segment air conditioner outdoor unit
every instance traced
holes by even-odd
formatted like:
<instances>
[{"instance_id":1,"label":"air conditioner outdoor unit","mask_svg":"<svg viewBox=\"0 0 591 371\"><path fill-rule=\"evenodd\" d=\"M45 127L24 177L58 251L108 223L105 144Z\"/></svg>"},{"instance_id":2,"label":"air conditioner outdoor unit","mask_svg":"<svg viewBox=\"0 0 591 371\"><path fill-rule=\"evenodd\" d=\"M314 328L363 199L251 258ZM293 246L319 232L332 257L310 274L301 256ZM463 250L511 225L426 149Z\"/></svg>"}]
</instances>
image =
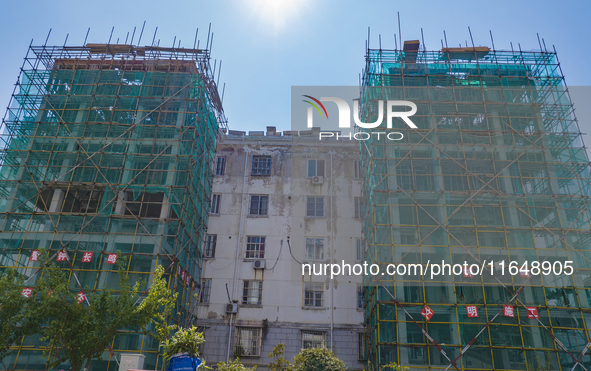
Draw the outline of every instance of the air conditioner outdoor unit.
<instances>
[{"instance_id":1,"label":"air conditioner outdoor unit","mask_svg":"<svg viewBox=\"0 0 591 371\"><path fill-rule=\"evenodd\" d=\"M236 303L229 303L231 304L226 304L226 313L237 313L238 309L238 304Z\"/></svg>"},{"instance_id":2,"label":"air conditioner outdoor unit","mask_svg":"<svg viewBox=\"0 0 591 371\"><path fill-rule=\"evenodd\" d=\"M253 268L256 269L265 269L266 265L266 261L263 259L259 259L261 260L257 260L253 261Z\"/></svg>"},{"instance_id":3,"label":"air conditioner outdoor unit","mask_svg":"<svg viewBox=\"0 0 591 371\"><path fill-rule=\"evenodd\" d=\"M324 177L320 176L314 176L312 179L312 184L317 185L323 184L324 180Z\"/></svg>"}]
</instances>

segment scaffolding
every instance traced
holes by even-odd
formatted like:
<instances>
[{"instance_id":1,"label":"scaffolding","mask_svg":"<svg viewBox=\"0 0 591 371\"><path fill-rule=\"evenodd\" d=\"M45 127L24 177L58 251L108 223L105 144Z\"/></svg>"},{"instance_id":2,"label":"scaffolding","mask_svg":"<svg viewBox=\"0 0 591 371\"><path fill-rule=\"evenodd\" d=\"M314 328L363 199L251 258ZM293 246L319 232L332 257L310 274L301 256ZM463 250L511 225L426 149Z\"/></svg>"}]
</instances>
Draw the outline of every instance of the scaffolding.
<instances>
[{"instance_id":1,"label":"scaffolding","mask_svg":"<svg viewBox=\"0 0 591 371\"><path fill-rule=\"evenodd\" d=\"M574 274L529 275L519 274L501 276L498 269L476 277L470 274L442 275L432 279L418 275L365 277L364 292L368 368L375 370L394 361L413 370L437 369L466 370L591 370L589 351L591 323L590 181L589 163L556 52L495 51L486 47L444 48L440 51L419 50L418 46L401 50L367 50L360 99L362 122L376 122L379 100L408 100L417 104L417 113L411 117L418 130L395 121L392 128L405 136L398 142L374 135L386 128L364 129L372 138L360 145L364 176L364 231L368 246L366 260L385 269L387 264L465 263L482 266L488 262L542 262L573 261ZM426 305L435 313L429 321L420 314ZM528 315L528 307L537 307L538 317ZM512 306L514 317L505 315L504 306Z\"/></svg>"},{"instance_id":2,"label":"scaffolding","mask_svg":"<svg viewBox=\"0 0 591 371\"><path fill-rule=\"evenodd\" d=\"M209 51L204 49L141 47L129 45L88 44L82 47L30 46L7 112L2 122L0 160L0 268L12 267L25 276L26 285L33 287L39 278L35 250L44 249L69 273L71 290L90 292L107 288L118 289L116 265L108 264L109 255L119 252L127 258L127 271L132 283L142 280L149 289L156 265L163 265L170 290L178 293L178 301L169 322L183 326L194 325L196 296L201 286L202 249L209 210L213 161L217 139L228 128L210 62ZM120 352L138 352L145 355L145 368L156 369L162 365L156 341L146 334L129 332L115 341L105 353L102 361L93 360L93 369L102 370L116 369ZM14 347L15 352L2 362L12 369L44 369L46 364L41 352L47 347L37 336L30 336ZM59 260L65 251L67 259Z\"/></svg>"}]
</instances>

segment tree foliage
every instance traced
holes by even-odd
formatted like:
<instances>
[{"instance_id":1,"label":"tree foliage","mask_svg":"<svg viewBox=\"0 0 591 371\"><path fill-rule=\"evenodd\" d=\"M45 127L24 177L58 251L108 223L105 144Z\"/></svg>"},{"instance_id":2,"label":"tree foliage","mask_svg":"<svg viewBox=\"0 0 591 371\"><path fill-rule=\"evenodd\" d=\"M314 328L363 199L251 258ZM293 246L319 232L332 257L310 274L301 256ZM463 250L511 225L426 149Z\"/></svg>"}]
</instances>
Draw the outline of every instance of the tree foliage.
<instances>
[{"instance_id":1,"label":"tree foliage","mask_svg":"<svg viewBox=\"0 0 591 371\"><path fill-rule=\"evenodd\" d=\"M29 314L34 306L34 298L30 297L28 298L22 295L24 287L22 278L13 269L8 269L0 273L0 361L10 353L9 347L24 336L35 332L39 325L39 320Z\"/></svg>"},{"instance_id":2,"label":"tree foliage","mask_svg":"<svg viewBox=\"0 0 591 371\"><path fill-rule=\"evenodd\" d=\"M240 362L239 358L236 358L235 360L227 362L223 362L217 363L217 371L252 371L256 370L257 366L253 366L252 368L249 368L245 366Z\"/></svg>"},{"instance_id":3,"label":"tree foliage","mask_svg":"<svg viewBox=\"0 0 591 371\"><path fill-rule=\"evenodd\" d=\"M199 345L205 342L203 333L199 332L196 327L193 326L189 329L179 329L171 339L167 339L162 342L161 345L164 351L164 359L165 361L177 353L188 353L190 357L197 357L199 353L198 349Z\"/></svg>"},{"instance_id":4,"label":"tree foliage","mask_svg":"<svg viewBox=\"0 0 591 371\"><path fill-rule=\"evenodd\" d=\"M295 357L293 363L284 359L283 355L285 348L285 344L279 343L268 356L274 360L267 367L272 371L344 371L346 368L344 362L335 356L333 352L325 348L315 348L303 349Z\"/></svg>"},{"instance_id":5,"label":"tree foliage","mask_svg":"<svg viewBox=\"0 0 591 371\"><path fill-rule=\"evenodd\" d=\"M46 325L40 331L42 338L50 343L44 355L49 357L47 368L53 368L68 360L74 371L90 366L92 359L100 357L104 351L116 338L126 333L119 330L124 328L131 331L146 331L149 324L154 324L157 332L152 334L158 340L167 335L170 329L164 320L172 311L177 294L172 295L166 287L166 282L162 277L165 270L159 265L154 275L153 284L149 292L137 306L136 302L140 299L140 288L143 284L139 282L132 286L124 270L125 259L118 258L118 268L120 289L116 291L107 289L92 293L86 292L90 305L85 301L78 303L77 296L68 288L65 272L49 265L44 270L44 277L37 283L39 297L36 316L46 319Z\"/></svg>"}]
</instances>

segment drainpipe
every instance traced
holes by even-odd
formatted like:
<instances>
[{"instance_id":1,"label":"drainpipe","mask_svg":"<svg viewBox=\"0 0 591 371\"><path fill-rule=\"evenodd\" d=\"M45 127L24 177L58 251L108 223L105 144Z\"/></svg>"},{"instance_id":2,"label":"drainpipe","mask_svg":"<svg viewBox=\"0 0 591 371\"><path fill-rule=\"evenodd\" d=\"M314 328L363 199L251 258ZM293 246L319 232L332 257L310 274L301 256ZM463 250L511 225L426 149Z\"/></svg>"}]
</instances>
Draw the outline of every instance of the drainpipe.
<instances>
[{"instance_id":1,"label":"drainpipe","mask_svg":"<svg viewBox=\"0 0 591 371\"><path fill-rule=\"evenodd\" d=\"M247 174L248 152L245 148L245 155L244 172L242 193L240 213L239 224L239 231L237 243L235 262L234 278L233 283L232 296L231 298L234 303L235 296L236 286L238 267L240 248L240 244L243 218L243 211L245 190ZM229 331L227 349L227 357L226 362L229 362L231 342L232 328L234 315L230 313Z\"/></svg>"},{"instance_id":2,"label":"drainpipe","mask_svg":"<svg viewBox=\"0 0 591 371\"><path fill-rule=\"evenodd\" d=\"M330 151L330 199L331 205L330 212L331 234L331 262L335 264L334 255L334 235L333 212L334 205L333 198L333 151ZM331 286L331 305L330 312L331 326L330 335L331 339L330 346L331 351L333 351L334 325L333 313L334 311L334 282L332 278L330 282Z\"/></svg>"}]
</instances>

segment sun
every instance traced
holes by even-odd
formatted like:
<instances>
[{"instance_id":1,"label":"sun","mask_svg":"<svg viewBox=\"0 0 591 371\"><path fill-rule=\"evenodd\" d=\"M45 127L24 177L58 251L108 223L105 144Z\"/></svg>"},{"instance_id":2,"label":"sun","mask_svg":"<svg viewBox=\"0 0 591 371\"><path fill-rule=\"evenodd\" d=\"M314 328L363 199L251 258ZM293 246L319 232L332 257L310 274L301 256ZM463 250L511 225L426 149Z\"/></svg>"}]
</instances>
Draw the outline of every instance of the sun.
<instances>
[{"instance_id":1,"label":"sun","mask_svg":"<svg viewBox=\"0 0 591 371\"><path fill-rule=\"evenodd\" d=\"M248 0L249 6L250 6L254 16L264 23L273 25L276 30L280 30L288 26L289 22L299 14L307 1L303 0Z\"/></svg>"}]
</instances>

